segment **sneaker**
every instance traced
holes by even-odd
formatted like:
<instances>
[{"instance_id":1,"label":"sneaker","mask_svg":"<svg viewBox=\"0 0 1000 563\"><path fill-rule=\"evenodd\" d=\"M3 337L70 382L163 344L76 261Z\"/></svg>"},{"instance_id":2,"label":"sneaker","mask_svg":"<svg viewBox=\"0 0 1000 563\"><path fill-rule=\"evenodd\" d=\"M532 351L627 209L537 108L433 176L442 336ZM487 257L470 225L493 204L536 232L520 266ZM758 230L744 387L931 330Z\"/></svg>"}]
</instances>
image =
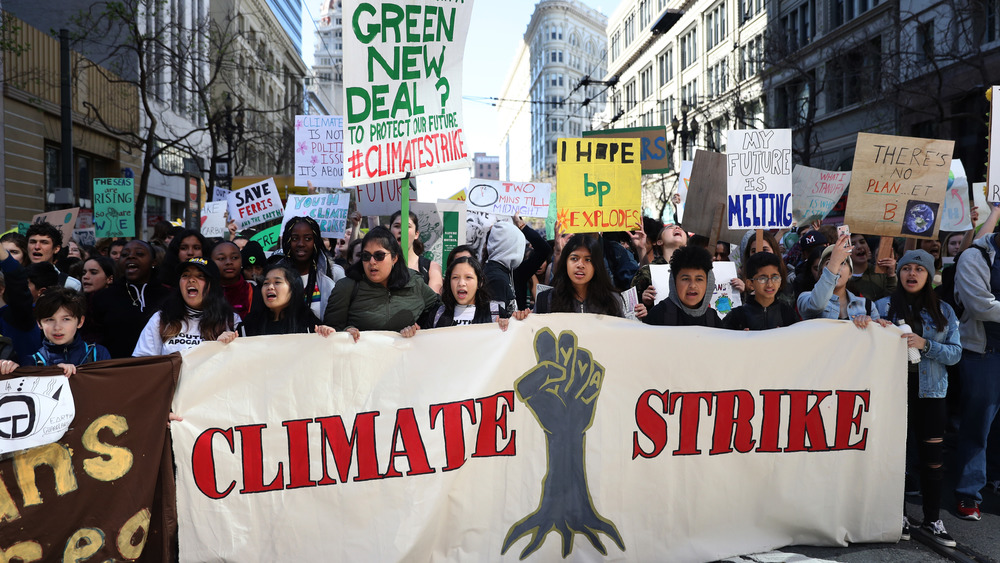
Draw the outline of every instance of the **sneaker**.
<instances>
[{"instance_id":1,"label":"sneaker","mask_svg":"<svg viewBox=\"0 0 1000 563\"><path fill-rule=\"evenodd\" d=\"M957 542L947 533L941 519L933 522L922 524L921 529L933 539L937 543L943 546L950 547L957 547Z\"/></svg>"},{"instance_id":2,"label":"sneaker","mask_svg":"<svg viewBox=\"0 0 1000 563\"><path fill-rule=\"evenodd\" d=\"M902 527L901 540L906 541L911 540L911 526L909 521L906 515L903 515L902 522Z\"/></svg>"},{"instance_id":3,"label":"sneaker","mask_svg":"<svg viewBox=\"0 0 1000 563\"><path fill-rule=\"evenodd\" d=\"M978 521L981 519L981 512L977 502L973 499L962 499L958 501L957 512L957 516L963 519Z\"/></svg>"}]
</instances>

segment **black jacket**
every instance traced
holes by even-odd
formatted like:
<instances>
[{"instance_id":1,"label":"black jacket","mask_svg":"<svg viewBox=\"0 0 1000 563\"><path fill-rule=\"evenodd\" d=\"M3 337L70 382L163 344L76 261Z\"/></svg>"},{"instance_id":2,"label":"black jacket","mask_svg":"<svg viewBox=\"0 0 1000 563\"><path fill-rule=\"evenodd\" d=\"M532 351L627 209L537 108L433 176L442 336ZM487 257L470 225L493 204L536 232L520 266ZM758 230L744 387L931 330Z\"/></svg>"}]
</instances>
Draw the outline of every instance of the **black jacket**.
<instances>
[{"instance_id":1,"label":"black jacket","mask_svg":"<svg viewBox=\"0 0 1000 563\"><path fill-rule=\"evenodd\" d=\"M668 297L652 308L643 320L646 324L662 326L693 326L722 327L722 322L715 310L709 307L699 316L693 316L683 310Z\"/></svg>"},{"instance_id":2,"label":"black jacket","mask_svg":"<svg viewBox=\"0 0 1000 563\"><path fill-rule=\"evenodd\" d=\"M791 306L777 300L770 306L766 308L761 305L751 297L746 303L730 312L724 319L723 326L728 329L737 330L749 329L754 331L778 328L789 326L799 321L799 316Z\"/></svg>"},{"instance_id":3,"label":"black jacket","mask_svg":"<svg viewBox=\"0 0 1000 563\"><path fill-rule=\"evenodd\" d=\"M514 288L518 310L522 310L528 307L527 298L531 278L539 268L552 254L552 248L542 235L530 227L526 226L521 230L532 249L529 255L513 272Z\"/></svg>"},{"instance_id":4,"label":"black jacket","mask_svg":"<svg viewBox=\"0 0 1000 563\"><path fill-rule=\"evenodd\" d=\"M93 321L92 332L98 335L98 343L106 347L112 358L127 358L131 357L139 337L152 315L159 309L170 290L154 279L140 287L124 282L114 284L96 293L91 302L91 310L86 321Z\"/></svg>"},{"instance_id":5,"label":"black jacket","mask_svg":"<svg viewBox=\"0 0 1000 563\"><path fill-rule=\"evenodd\" d=\"M486 279L486 289L491 300L504 303L499 312L502 318L510 318L517 307L517 301L512 279L511 271L504 265L495 261L488 261L484 266L484 276Z\"/></svg>"}]
</instances>

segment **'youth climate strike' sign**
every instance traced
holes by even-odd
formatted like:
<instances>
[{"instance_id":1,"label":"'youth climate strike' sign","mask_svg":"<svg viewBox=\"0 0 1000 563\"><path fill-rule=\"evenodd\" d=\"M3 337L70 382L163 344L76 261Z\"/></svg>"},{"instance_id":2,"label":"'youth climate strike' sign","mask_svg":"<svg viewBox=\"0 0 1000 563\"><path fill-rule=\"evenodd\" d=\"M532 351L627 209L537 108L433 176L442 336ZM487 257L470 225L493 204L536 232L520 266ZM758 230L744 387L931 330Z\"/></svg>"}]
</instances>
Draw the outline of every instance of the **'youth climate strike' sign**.
<instances>
[{"instance_id":1,"label":"'youth climate strike' sign","mask_svg":"<svg viewBox=\"0 0 1000 563\"><path fill-rule=\"evenodd\" d=\"M927 139L859 133L857 143L844 222L851 226L852 232L884 236L905 236L921 238L936 238L946 195L954 145L954 141Z\"/></svg>"},{"instance_id":2,"label":"'youth climate strike' sign","mask_svg":"<svg viewBox=\"0 0 1000 563\"><path fill-rule=\"evenodd\" d=\"M421 173L469 167L462 121L462 58L473 2L428 2L424 0L366 1L349 0L344 3L344 76L347 111L345 152L346 170L343 184L350 186L403 177L408 173Z\"/></svg>"},{"instance_id":3,"label":"'youth climate strike' sign","mask_svg":"<svg viewBox=\"0 0 1000 563\"><path fill-rule=\"evenodd\" d=\"M732 229L790 228L792 221L792 178L791 133L789 129L769 130L731 130L727 132L727 171L728 225Z\"/></svg>"},{"instance_id":4,"label":"'youth climate strike' sign","mask_svg":"<svg viewBox=\"0 0 1000 563\"><path fill-rule=\"evenodd\" d=\"M636 139L558 139L557 152L557 192L558 220L565 233L581 233L601 231L623 231L641 228L641 186L640 141Z\"/></svg>"}]
</instances>

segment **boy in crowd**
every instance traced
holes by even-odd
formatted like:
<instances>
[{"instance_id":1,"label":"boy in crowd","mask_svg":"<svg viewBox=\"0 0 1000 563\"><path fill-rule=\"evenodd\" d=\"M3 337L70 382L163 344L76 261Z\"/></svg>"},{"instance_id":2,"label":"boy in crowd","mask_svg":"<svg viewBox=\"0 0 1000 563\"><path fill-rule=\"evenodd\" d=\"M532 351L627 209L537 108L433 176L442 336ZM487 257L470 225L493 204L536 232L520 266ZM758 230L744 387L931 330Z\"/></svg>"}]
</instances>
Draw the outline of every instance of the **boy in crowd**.
<instances>
[{"instance_id":1,"label":"boy in crowd","mask_svg":"<svg viewBox=\"0 0 1000 563\"><path fill-rule=\"evenodd\" d=\"M670 259L669 296L654 307L643 320L646 324L665 326L696 326L721 327L722 323L714 309L710 308L711 294L715 287L715 281L713 273L713 256L705 248L697 246L684 246L674 251Z\"/></svg>"},{"instance_id":2,"label":"boy in crowd","mask_svg":"<svg viewBox=\"0 0 1000 563\"><path fill-rule=\"evenodd\" d=\"M52 288L39 297L34 310L37 323L44 335L42 347L30 358L35 366L59 366L63 371L64 375L68 377L76 373L76 366L112 358L104 346L86 343L78 334L78 329L83 326L86 307L84 296L80 293L66 288ZM5 360L0 363L0 374L8 374L20 366L11 360Z\"/></svg>"},{"instance_id":3,"label":"boy in crowd","mask_svg":"<svg viewBox=\"0 0 1000 563\"><path fill-rule=\"evenodd\" d=\"M31 264L48 263L55 265L56 257L62 247L62 233L54 226L46 222L30 224L26 234L28 241L28 256ZM59 284L77 291L82 291L82 285L80 281L63 273L59 273Z\"/></svg>"},{"instance_id":4,"label":"boy in crowd","mask_svg":"<svg viewBox=\"0 0 1000 563\"><path fill-rule=\"evenodd\" d=\"M780 257L774 253L761 252L752 255L745 266L747 286L753 293L746 303L730 312L724 320L725 328L736 330L764 330L789 326L799 320L797 312L790 306L775 299L784 282L780 268Z\"/></svg>"}]
</instances>

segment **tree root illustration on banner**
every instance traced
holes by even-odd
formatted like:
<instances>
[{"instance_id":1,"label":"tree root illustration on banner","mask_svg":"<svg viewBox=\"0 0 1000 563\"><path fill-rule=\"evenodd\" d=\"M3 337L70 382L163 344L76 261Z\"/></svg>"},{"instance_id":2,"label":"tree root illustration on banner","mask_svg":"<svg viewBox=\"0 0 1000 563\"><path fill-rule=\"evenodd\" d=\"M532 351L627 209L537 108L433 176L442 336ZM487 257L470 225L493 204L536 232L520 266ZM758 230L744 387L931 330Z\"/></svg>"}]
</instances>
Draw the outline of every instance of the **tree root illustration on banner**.
<instances>
[{"instance_id":1,"label":"tree root illustration on banner","mask_svg":"<svg viewBox=\"0 0 1000 563\"><path fill-rule=\"evenodd\" d=\"M561 331L557 344L555 335L548 327L537 333L534 344L537 365L522 375L514 384L518 397L531 411L545 433L548 465L542 484L541 496L538 508L511 527L504 541L501 553L505 553L518 540L530 534L531 539L520 555L521 561L540 548L549 532L556 531L562 536L562 554L565 558L572 551L574 534L583 534L603 556L608 552L596 532L602 532L614 541L622 551L626 549L614 523L598 514L588 488L585 464L585 433L592 423L605 372L604 367L593 358L588 349L579 348L575 332Z\"/></svg>"}]
</instances>

